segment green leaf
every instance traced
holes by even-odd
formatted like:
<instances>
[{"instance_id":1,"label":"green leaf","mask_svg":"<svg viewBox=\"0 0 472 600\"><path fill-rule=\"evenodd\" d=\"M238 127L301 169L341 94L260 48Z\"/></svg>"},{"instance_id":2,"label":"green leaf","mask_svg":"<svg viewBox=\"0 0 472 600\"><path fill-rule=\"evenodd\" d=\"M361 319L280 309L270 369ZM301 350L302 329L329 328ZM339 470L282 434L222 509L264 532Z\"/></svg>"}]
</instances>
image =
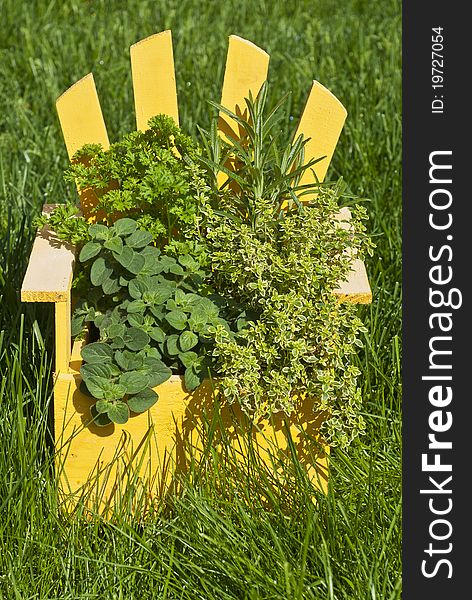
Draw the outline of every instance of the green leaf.
<instances>
[{"instance_id":1,"label":"green leaf","mask_svg":"<svg viewBox=\"0 0 472 600\"><path fill-rule=\"evenodd\" d=\"M159 397L157 393L153 389L148 388L133 396L128 399L128 403L129 409L136 413L141 413L147 410L153 406L157 401Z\"/></svg>"},{"instance_id":2,"label":"green leaf","mask_svg":"<svg viewBox=\"0 0 472 600\"><path fill-rule=\"evenodd\" d=\"M131 314L144 314L144 312L146 308L146 304L140 299L136 299L129 303L127 307L127 312Z\"/></svg>"},{"instance_id":3,"label":"green leaf","mask_svg":"<svg viewBox=\"0 0 472 600\"><path fill-rule=\"evenodd\" d=\"M169 298L166 303L166 305L165 305L169 312L170 311L180 309L180 307L175 301L173 298Z\"/></svg>"},{"instance_id":4,"label":"green leaf","mask_svg":"<svg viewBox=\"0 0 472 600\"><path fill-rule=\"evenodd\" d=\"M119 424L123 424L127 422L129 418L129 409L127 404L121 401L117 401L112 405L108 411L108 416L112 422Z\"/></svg>"},{"instance_id":5,"label":"green leaf","mask_svg":"<svg viewBox=\"0 0 472 600\"><path fill-rule=\"evenodd\" d=\"M80 314L78 315L73 315L71 321L71 333L72 337L74 337L81 333L84 328L86 315Z\"/></svg>"},{"instance_id":6,"label":"green leaf","mask_svg":"<svg viewBox=\"0 0 472 600\"><path fill-rule=\"evenodd\" d=\"M172 355L177 355L181 352L177 345L179 336L176 334L174 334L167 337L166 342L166 349L169 355L174 356Z\"/></svg>"},{"instance_id":7,"label":"green leaf","mask_svg":"<svg viewBox=\"0 0 472 600\"><path fill-rule=\"evenodd\" d=\"M196 331L194 332L200 333L204 328L208 321L207 315L200 309L196 308L191 313L188 319L188 324L191 330Z\"/></svg>"},{"instance_id":8,"label":"green leaf","mask_svg":"<svg viewBox=\"0 0 472 600\"><path fill-rule=\"evenodd\" d=\"M124 336L124 340L126 345L130 350L137 351L141 350L149 343L150 339L148 335L141 329L134 327L129 327Z\"/></svg>"},{"instance_id":9,"label":"green leaf","mask_svg":"<svg viewBox=\"0 0 472 600\"><path fill-rule=\"evenodd\" d=\"M191 367L197 363L199 358L197 354L192 351L191 351L179 354L179 358L184 366L188 368L189 367Z\"/></svg>"},{"instance_id":10,"label":"green leaf","mask_svg":"<svg viewBox=\"0 0 472 600\"><path fill-rule=\"evenodd\" d=\"M107 397L112 399L115 400L121 399L126 394L126 390L125 389L121 384L117 383L109 383L109 388L107 392Z\"/></svg>"},{"instance_id":11,"label":"green leaf","mask_svg":"<svg viewBox=\"0 0 472 600\"><path fill-rule=\"evenodd\" d=\"M143 365L144 358L142 354L138 354L131 352L127 350L117 351L114 356L116 363L125 371L130 371L140 369Z\"/></svg>"},{"instance_id":12,"label":"green leaf","mask_svg":"<svg viewBox=\"0 0 472 600\"><path fill-rule=\"evenodd\" d=\"M131 247L125 246L122 249L120 254L113 254L114 258L126 269L132 274L137 275L143 268L145 264L145 258L131 248Z\"/></svg>"},{"instance_id":13,"label":"green leaf","mask_svg":"<svg viewBox=\"0 0 472 600\"><path fill-rule=\"evenodd\" d=\"M87 321L91 321L94 320L96 313L95 309L93 306L89 308L86 315L86 319Z\"/></svg>"},{"instance_id":14,"label":"green leaf","mask_svg":"<svg viewBox=\"0 0 472 600\"><path fill-rule=\"evenodd\" d=\"M128 268L132 261L136 253L131 247L124 246L119 254L113 255L114 257L123 267Z\"/></svg>"},{"instance_id":15,"label":"green leaf","mask_svg":"<svg viewBox=\"0 0 472 600\"><path fill-rule=\"evenodd\" d=\"M148 291L152 293L159 292L163 292L167 293L167 290L175 291L175 283L168 280L161 275L155 276L149 276L143 279L146 281L148 287Z\"/></svg>"},{"instance_id":16,"label":"green leaf","mask_svg":"<svg viewBox=\"0 0 472 600\"><path fill-rule=\"evenodd\" d=\"M159 260L160 254L160 250L152 246L146 246L139 254L145 259L145 263L143 269L143 273L146 273L148 275L156 275L162 272L162 267Z\"/></svg>"},{"instance_id":17,"label":"green leaf","mask_svg":"<svg viewBox=\"0 0 472 600\"><path fill-rule=\"evenodd\" d=\"M188 391L192 391L200 385L201 381L198 375L196 375L192 368L188 367L185 371L184 378L185 387L186 387Z\"/></svg>"},{"instance_id":18,"label":"green leaf","mask_svg":"<svg viewBox=\"0 0 472 600\"><path fill-rule=\"evenodd\" d=\"M126 267L129 272L135 275L139 274L144 268L145 266L145 258L139 254L135 252L134 251L134 255L129 265Z\"/></svg>"},{"instance_id":19,"label":"green leaf","mask_svg":"<svg viewBox=\"0 0 472 600\"><path fill-rule=\"evenodd\" d=\"M186 304L188 303L187 296L190 296L190 294L186 294L184 291L179 288L178 287L175 291L175 303L181 306Z\"/></svg>"},{"instance_id":20,"label":"green leaf","mask_svg":"<svg viewBox=\"0 0 472 600\"><path fill-rule=\"evenodd\" d=\"M141 328L144 322L144 317L142 314L136 313L128 313L127 319L129 324L132 326L136 327ZM141 301L137 301L135 302L139 302Z\"/></svg>"},{"instance_id":21,"label":"green leaf","mask_svg":"<svg viewBox=\"0 0 472 600\"><path fill-rule=\"evenodd\" d=\"M106 333L108 337L108 338L112 338L119 337L123 336L125 331L125 325L122 323L113 323L106 329Z\"/></svg>"},{"instance_id":22,"label":"green leaf","mask_svg":"<svg viewBox=\"0 0 472 600\"><path fill-rule=\"evenodd\" d=\"M105 399L107 391L109 387L109 383L108 379L100 376L93 375L84 378L87 387L92 396L98 399Z\"/></svg>"},{"instance_id":23,"label":"green leaf","mask_svg":"<svg viewBox=\"0 0 472 600\"><path fill-rule=\"evenodd\" d=\"M159 306L150 306L149 309L153 316L159 321L161 321L165 313L164 307L161 305L157 305Z\"/></svg>"},{"instance_id":24,"label":"green leaf","mask_svg":"<svg viewBox=\"0 0 472 600\"><path fill-rule=\"evenodd\" d=\"M198 336L194 333L190 331L184 331L179 338L179 345L182 351L186 352L192 348L197 344L199 340Z\"/></svg>"},{"instance_id":25,"label":"green leaf","mask_svg":"<svg viewBox=\"0 0 472 600\"><path fill-rule=\"evenodd\" d=\"M141 250L140 253L147 260L148 258L157 261L160 259L161 253L160 249L155 247L156 246L147 246Z\"/></svg>"},{"instance_id":26,"label":"green leaf","mask_svg":"<svg viewBox=\"0 0 472 600\"><path fill-rule=\"evenodd\" d=\"M190 255L182 255L178 257L178 262L183 266L187 268L187 269L194 270L198 269L199 265Z\"/></svg>"},{"instance_id":27,"label":"green leaf","mask_svg":"<svg viewBox=\"0 0 472 600\"><path fill-rule=\"evenodd\" d=\"M115 236L104 242L104 246L105 248L111 251L116 255L120 255L123 249L123 243L122 239L118 236Z\"/></svg>"},{"instance_id":28,"label":"green leaf","mask_svg":"<svg viewBox=\"0 0 472 600\"><path fill-rule=\"evenodd\" d=\"M97 376L105 378L110 379L120 374L120 370L112 363L86 363L81 366L80 371L83 378L87 378L91 376Z\"/></svg>"},{"instance_id":29,"label":"green leaf","mask_svg":"<svg viewBox=\"0 0 472 600\"><path fill-rule=\"evenodd\" d=\"M97 410L96 405L92 405L90 409L91 415L93 419L94 424L100 427L105 427L111 424L112 422L106 413L99 413Z\"/></svg>"},{"instance_id":30,"label":"green leaf","mask_svg":"<svg viewBox=\"0 0 472 600\"><path fill-rule=\"evenodd\" d=\"M179 310L173 310L166 315L165 318L170 325L175 329L179 330L183 330L186 326L187 322L187 316L183 311Z\"/></svg>"},{"instance_id":31,"label":"green leaf","mask_svg":"<svg viewBox=\"0 0 472 600\"><path fill-rule=\"evenodd\" d=\"M146 280L140 279L135 279L129 282L128 290L130 295L134 299L141 299L144 293L149 290Z\"/></svg>"},{"instance_id":32,"label":"green leaf","mask_svg":"<svg viewBox=\"0 0 472 600\"><path fill-rule=\"evenodd\" d=\"M97 314L94 320L95 325L101 330L104 330L111 325L118 321L114 318L113 318L111 313L109 312L108 312L104 314Z\"/></svg>"},{"instance_id":33,"label":"green leaf","mask_svg":"<svg viewBox=\"0 0 472 600\"><path fill-rule=\"evenodd\" d=\"M105 225L99 224L94 224L89 227L89 233L92 238L102 240L107 240L109 236L109 230Z\"/></svg>"},{"instance_id":34,"label":"green leaf","mask_svg":"<svg viewBox=\"0 0 472 600\"><path fill-rule=\"evenodd\" d=\"M111 346L113 350L122 349L125 347L125 342L123 337L121 336L118 336L114 337L111 343Z\"/></svg>"},{"instance_id":35,"label":"green leaf","mask_svg":"<svg viewBox=\"0 0 472 600\"><path fill-rule=\"evenodd\" d=\"M164 342L165 338L166 337L164 332L160 327L156 326L150 329L149 334L152 339L158 342Z\"/></svg>"},{"instance_id":36,"label":"green leaf","mask_svg":"<svg viewBox=\"0 0 472 600\"><path fill-rule=\"evenodd\" d=\"M111 406L112 406L112 402L111 402L107 400L98 400L95 405L95 407L98 413L107 413Z\"/></svg>"},{"instance_id":37,"label":"green leaf","mask_svg":"<svg viewBox=\"0 0 472 600\"><path fill-rule=\"evenodd\" d=\"M119 384L113 383L103 377L95 376L85 377L85 382L91 394L96 398L110 400L110 401L123 398L126 392L123 386Z\"/></svg>"},{"instance_id":38,"label":"green leaf","mask_svg":"<svg viewBox=\"0 0 472 600\"><path fill-rule=\"evenodd\" d=\"M135 394L143 390L149 386L149 378L146 373L135 371L130 371L122 374L119 380L119 384L123 386L126 390L126 394Z\"/></svg>"},{"instance_id":39,"label":"green leaf","mask_svg":"<svg viewBox=\"0 0 472 600\"><path fill-rule=\"evenodd\" d=\"M184 275L185 273L184 269L179 265L177 264L173 264L175 265L171 265L169 269L169 272L177 275Z\"/></svg>"},{"instance_id":40,"label":"green leaf","mask_svg":"<svg viewBox=\"0 0 472 600\"><path fill-rule=\"evenodd\" d=\"M138 230L133 233L127 238L126 238L125 242L129 247L134 248L142 248L146 246L152 242L153 237L151 233L144 231Z\"/></svg>"},{"instance_id":41,"label":"green leaf","mask_svg":"<svg viewBox=\"0 0 472 600\"><path fill-rule=\"evenodd\" d=\"M82 348L81 353L82 358L88 363L106 363L111 362L113 355L113 351L109 345L101 342L95 342L86 345Z\"/></svg>"},{"instance_id":42,"label":"green leaf","mask_svg":"<svg viewBox=\"0 0 472 600\"><path fill-rule=\"evenodd\" d=\"M100 286L107 279L108 279L113 272L113 268L107 265L106 260L102 257L98 257L94 262L91 269L90 275L90 279L91 283L95 286Z\"/></svg>"},{"instance_id":43,"label":"green leaf","mask_svg":"<svg viewBox=\"0 0 472 600\"><path fill-rule=\"evenodd\" d=\"M79 262L85 262L96 256L100 252L102 245L96 242L88 241L83 247L79 255Z\"/></svg>"},{"instance_id":44,"label":"green leaf","mask_svg":"<svg viewBox=\"0 0 472 600\"><path fill-rule=\"evenodd\" d=\"M149 347L145 349L146 354L146 358L155 358L160 359L163 357L162 356L156 347Z\"/></svg>"},{"instance_id":45,"label":"green leaf","mask_svg":"<svg viewBox=\"0 0 472 600\"><path fill-rule=\"evenodd\" d=\"M172 373L171 369L167 366L160 360L152 357L148 357L144 360L143 369L149 377L149 387L155 387L168 380Z\"/></svg>"},{"instance_id":46,"label":"green leaf","mask_svg":"<svg viewBox=\"0 0 472 600\"><path fill-rule=\"evenodd\" d=\"M107 278L102 284L102 289L105 295L111 295L115 294L122 288L119 284L117 279L111 278Z\"/></svg>"},{"instance_id":47,"label":"green leaf","mask_svg":"<svg viewBox=\"0 0 472 600\"><path fill-rule=\"evenodd\" d=\"M121 218L116 221L113 226L116 232L120 236L126 236L131 234L135 232L137 228L137 223L133 219L127 218Z\"/></svg>"},{"instance_id":48,"label":"green leaf","mask_svg":"<svg viewBox=\"0 0 472 600\"><path fill-rule=\"evenodd\" d=\"M143 297L146 301L151 302L156 305L164 304L173 293L175 288L167 283L159 283L151 282L152 286L153 286L151 291L144 292Z\"/></svg>"},{"instance_id":49,"label":"green leaf","mask_svg":"<svg viewBox=\"0 0 472 600\"><path fill-rule=\"evenodd\" d=\"M114 358L119 367L124 370L128 370L129 368L128 363L128 359L125 353L128 351L123 351L119 350L115 352Z\"/></svg>"},{"instance_id":50,"label":"green leaf","mask_svg":"<svg viewBox=\"0 0 472 600\"><path fill-rule=\"evenodd\" d=\"M100 328L108 326L109 324L111 324L106 322L106 315L104 315L100 313L96 314L94 319L93 321L95 326L100 329Z\"/></svg>"},{"instance_id":51,"label":"green leaf","mask_svg":"<svg viewBox=\"0 0 472 600\"><path fill-rule=\"evenodd\" d=\"M195 293L186 293L186 301L191 307L195 307L201 299L201 296Z\"/></svg>"},{"instance_id":52,"label":"green leaf","mask_svg":"<svg viewBox=\"0 0 472 600\"><path fill-rule=\"evenodd\" d=\"M208 320L218 316L219 310L217 306L213 302L207 298L202 297L196 306L196 311L199 311L207 316Z\"/></svg>"},{"instance_id":53,"label":"green leaf","mask_svg":"<svg viewBox=\"0 0 472 600\"><path fill-rule=\"evenodd\" d=\"M168 273L171 266L176 264L175 258L165 255L160 258L160 264L164 272Z\"/></svg>"}]
</instances>

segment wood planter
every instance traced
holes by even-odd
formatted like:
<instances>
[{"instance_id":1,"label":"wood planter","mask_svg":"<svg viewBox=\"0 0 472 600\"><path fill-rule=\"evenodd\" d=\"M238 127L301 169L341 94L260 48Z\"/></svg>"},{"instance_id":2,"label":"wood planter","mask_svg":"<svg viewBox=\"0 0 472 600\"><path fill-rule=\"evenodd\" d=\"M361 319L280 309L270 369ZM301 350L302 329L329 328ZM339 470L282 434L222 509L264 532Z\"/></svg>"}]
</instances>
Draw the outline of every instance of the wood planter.
<instances>
[{"instance_id":1,"label":"wood planter","mask_svg":"<svg viewBox=\"0 0 472 600\"><path fill-rule=\"evenodd\" d=\"M241 469L247 469L247 452L256 452L259 459L273 471L272 481L287 483L286 472L292 458L288 440L290 436L296 450L297 457L311 479L323 492L327 490L329 448L318 436L323 417L313 413L310 402L301 403L299 410L288 420L280 413L269 420L261 419L253 423L235 406L218 409L218 422L212 430L210 421L214 419L215 391L213 382L206 380L192 393L187 392L180 376L173 375L169 380L154 389L159 395L159 400L148 412L132 416L125 425L112 425L102 428L90 423L91 399L80 391L80 375L74 370L80 366L80 344L74 348L70 374L58 376L54 398L55 437L58 451L56 464L60 475L60 486L65 498L73 499L82 494L89 505L98 504L98 508L106 509L107 503L115 504L124 493L127 482L139 483L140 492L148 496L161 495L171 489L178 489L180 475L187 473L192 463L199 463L205 451L218 452L218 461L237 460ZM212 432L210 443L209 428Z\"/></svg>"},{"instance_id":2,"label":"wood planter","mask_svg":"<svg viewBox=\"0 0 472 600\"><path fill-rule=\"evenodd\" d=\"M80 391L80 344L71 342L71 287L75 255L74 248L57 240L51 231L46 227L37 233L21 293L24 302L54 302L56 319L55 348L54 428L57 451L57 466L61 492L74 503L80 495L101 510L117 504L127 481L139 482L146 496L161 495L172 486L192 460L198 460L207 445L205 422L214 418L215 384L206 380L195 392L187 393L179 376L174 376L156 388L160 400L148 412L132 416L126 424L99 428L90 422L90 398ZM328 477L327 460L329 449L318 434L324 416L314 414L310 400L301 400L298 411L287 420L282 414L252 424L236 407L219 410L220 432L212 441L212 446L218 453L232 449L234 456L243 463L251 451L276 474L294 449L307 474L322 490L326 490ZM159 113L169 114L178 124L178 113L171 35L167 30L130 47L138 129L146 129L148 118ZM326 158L315 165L317 179L323 181L346 117L345 108L327 89L314 81L296 133L311 138L305 149L306 160L321 156ZM64 93L56 103L69 157L86 143L100 143L106 149L110 145L93 79L90 73ZM244 109L244 98L257 94L267 76L269 56L253 44L235 36L230 36L221 104L236 112ZM370 303L371 292L364 264L353 256L352 270L348 280L340 283L335 293L342 302ZM220 135L227 135L236 129L230 118L220 114ZM89 194L80 192L83 214L88 217L93 200ZM339 212L340 220L347 221L350 215L346 208ZM305 173L303 183L308 183L313 174Z\"/></svg>"}]
</instances>

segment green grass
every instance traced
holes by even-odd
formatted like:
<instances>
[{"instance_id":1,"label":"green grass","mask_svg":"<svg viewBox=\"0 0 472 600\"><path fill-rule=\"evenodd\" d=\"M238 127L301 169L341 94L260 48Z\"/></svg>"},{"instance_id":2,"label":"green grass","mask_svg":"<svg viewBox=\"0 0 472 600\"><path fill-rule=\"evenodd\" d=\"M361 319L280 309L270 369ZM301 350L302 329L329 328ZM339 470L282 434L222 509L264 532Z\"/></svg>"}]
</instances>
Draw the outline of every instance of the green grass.
<instances>
[{"instance_id":1,"label":"green grass","mask_svg":"<svg viewBox=\"0 0 472 600\"><path fill-rule=\"evenodd\" d=\"M400 599L400 491L401 425L400 406L401 248L400 225L401 171L400 2L388 0L369 2L363 0L218 1L172 0L92 1L0 0L0 565L0 599L138 598L195 599ZM67 159L54 107L55 98L78 78L93 70L111 140L134 127L128 46L136 41L166 28L172 28L182 126L191 133L197 124L208 126L210 112L206 99L219 100L228 34L235 33L255 42L270 53L271 102L292 91L284 125L287 136L294 126L314 77L324 84L346 105L349 115L331 170L331 178L342 175L354 194L372 199L367 205L378 250L367 266L374 293L373 306L360 309L368 327L365 351L359 355L368 432L346 452L333 451L330 494L315 506L309 500L310 488L301 476L273 498L270 510L263 506L238 471L218 464L210 456L207 477L195 480L180 497L161 503L150 521L137 526L124 512L110 525L96 518L86 523L77 516L65 520L56 513L47 411L51 399L52 307L20 305L19 291L33 237L31 222L44 202L58 202L74 193L61 179Z\"/></svg>"}]
</instances>

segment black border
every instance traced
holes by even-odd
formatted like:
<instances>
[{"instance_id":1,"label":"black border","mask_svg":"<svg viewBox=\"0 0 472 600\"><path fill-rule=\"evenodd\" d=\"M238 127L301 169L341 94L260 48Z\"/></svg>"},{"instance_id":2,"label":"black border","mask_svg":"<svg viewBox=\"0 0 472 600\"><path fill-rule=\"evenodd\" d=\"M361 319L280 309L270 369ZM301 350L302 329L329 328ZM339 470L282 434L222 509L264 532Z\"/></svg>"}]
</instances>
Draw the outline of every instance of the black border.
<instances>
[{"instance_id":1,"label":"black border","mask_svg":"<svg viewBox=\"0 0 472 600\"><path fill-rule=\"evenodd\" d=\"M472 373L472 332L469 290L472 275L471 184L467 185L472 171L469 146L472 97L470 87L472 27L466 15L468 2L409 1L403 1L403 339L403 426L403 591L405 600L463 599L470 596L469 585L472 534L470 510L472 491L472 470L470 466L472 431L471 407L472 401L469 378ZM420 379L427 374L429 359L428 342L432 334L427 320L432 310L428 302L430 261L428 251L430 244L437 247L444 243L445 232L435 231L428 225L430 184L428 174L430 153L436 150L452 150L452 165L453 223L449 233L453 235L452 250L453 286L463 291L462 307L453 311L452 346L452 377L453 399L449 408L453 417L452 429L442 438L452 440L452 450L442 452L444 461L449 457L452 462L452 495L453 507L448 517L453 529L450 539L452 552L440 556L451 560L453 577L448 578L449 568L442 564L436 576L428 579L421 574L421 562L428 557L424 552L430 541L428 529L433 517L428 508L428 496L420 494L420 490L432 487L421 467L421 454L427 451L429 427L428 416L433 408L427 399L431 383ZM432 114L431 109L433 93L431 77L432 27L444 27L444 114ZM438 473L438 479L444 479L445 473Z\"/></svg>"}]
</instances>

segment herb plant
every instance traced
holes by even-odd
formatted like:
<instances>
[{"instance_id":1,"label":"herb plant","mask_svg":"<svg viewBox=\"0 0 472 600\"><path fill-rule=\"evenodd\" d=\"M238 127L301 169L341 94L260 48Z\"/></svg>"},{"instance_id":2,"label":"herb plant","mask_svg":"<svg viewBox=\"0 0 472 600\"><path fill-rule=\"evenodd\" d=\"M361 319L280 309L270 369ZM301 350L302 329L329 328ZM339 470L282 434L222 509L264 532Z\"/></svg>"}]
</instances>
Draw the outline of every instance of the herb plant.
<instances>
[{"instance_id":1,"label":"herb plant","mask_svg":"<svg viewBox=\"0 0 472 600\"><path fill-rule=\"evenodd\" d=\"M136 221L123 217L109 227L99 223L89 226L88 233L90 240L82 248L79 259L86 267L90 281L87 296L79 301L73 315L72 334L78 334L86 323L92 324L98 340L85 345L81 351L84 362L80 371L86 389L97 401L92 408L92 414L99 425L127 422L130 412L140 413L148 409L159 399L153 388L167 380L173 372L184 371L185 386L190 390L195 389L207 374L211 361L211 353L216 327L230 330L225 320L220 317L220 309L210 298L198 293L204 286L205 274L198 262L186 253L175 257L167 255L151 244L152 234L138 229Z\"/></svg>"},{"instance_id":2,"label":"herb plant","mask_svg":"<svg viewBox=\"0 0 472 600\"><path fill-rule=\"evenodd\" d=\"M196 197L205 191L205 184L201 176L201 171L194 161L199 150L191 138L185 135L169 116L159 115L149 120L149 129L130 133L106 150L97 145L86 145L77 154L74 161L66 175L67 179L76 182L81 190L91 189L98 199L94 210L97 214L101 211L109 218L119 215L131 216L137 221L139 228L151 232L154 239L183 238L187 227L193 225L197 209Z\"/></svg>"},{"instance_id":3,"label":"herb plant","mask_svg":"<svg viewBox=\"0 0 472 600\"><path fill-rule=\"evenodd\" d=\"M120 141L113 144L106 150L96 144L86 144L74 155L72 163L65 174L66 180L73 182L83 191L90 191L95 198L94 216L99 221L108 225L121 216L135 218L139 229L151 232L153 240L162 245L172 240L185 241L187 231L195 228L199 202L206 201L209 190L202 167L197 162L199 147L167 115L157 115L149 120L149 130L130 132ZM78 244L87 242L87 223L84 217L77 215L78 208L74 205L56 207L49 220L59 238ZM37 224L44 224L48 217L43 217Z\"/></svg>"},{"instance_id":4,"label":"herb plant","mask_svg":"<svg viewBox=\"0 0 472 600\"><path fill-rule=\"evenodd\" d=\"M91 188L97 197L96 216L103 221L90 226L70 208L56 209L49 221L59 235L79 245L81 266L75 289L83 293L72 318L74 335L88 323L95 336L83 349L82 379L89 393L97 400L92 411L98 424L127 421L130 412L146 411L158 398L154 388L174 373L183 373L186 387L192 391L211 371L226 402L239 404L251 418L296 411L305 397L311 400L314 413L324 413L322 432L329 443L346 447L364 428L355 356L364 330L354 305L339 302L333 291L349 274L353 255L362 258L374 248L363 224L367 212L357 205L348 228L339 223L339 204L348 199L343 182L323 186L312 176L312 183L301 184L302 176L324 157L305 162L304 152L306 141L302 137L281 145L277 128L282 100L265 116L267 84L256 98L247 99L247 119L216 105L239 125L239 138L217 136L216 122L209 133L202 131L202 147L195 145L167 116L151 118L149 131L130 134L106 151L96 146L83 147L66 175L84 189Z\"/></svg>"},{"instance_id":5,"label":"herb plant","mask_svg":"<svg viewBox=\"0 0 472 600\"><path fill-rule=\"evenodd\" d=\"M238 140L211 136L204 161L215 180L219 168L227 175L227 181L219 191L217 204L206 208L206 240L213 284L218 293L239 303L258 316L232 338L224 328L218 328L214 352L223 396L229 403L238 402L251 417L268 416L280 410L288 414L299 408L302 397L312 399L314 412L321 411L327 416L322 428L326 438L333 445L347 446L365 428L360 412L361 398L357 383L359 372L353 356L362 344L359 338L365 330L354 305L339 302L333 292L339 282L345 279L350 271L353 254L361 257L372 252L372 245L365 233L365 209L357 207L349 228L341 227L339 221L339 203L343 196L343 185L300 184L301 175L320 159L305 163L303 154L305 142L301 137L280 150L275 129L279 105L264 118L267 90L264 86L258 98L247 100L248 120L222 107L218 107L236 121L242 134ZM225 169L229 156L233 169Z\"/></svg>"}]
</instances>

